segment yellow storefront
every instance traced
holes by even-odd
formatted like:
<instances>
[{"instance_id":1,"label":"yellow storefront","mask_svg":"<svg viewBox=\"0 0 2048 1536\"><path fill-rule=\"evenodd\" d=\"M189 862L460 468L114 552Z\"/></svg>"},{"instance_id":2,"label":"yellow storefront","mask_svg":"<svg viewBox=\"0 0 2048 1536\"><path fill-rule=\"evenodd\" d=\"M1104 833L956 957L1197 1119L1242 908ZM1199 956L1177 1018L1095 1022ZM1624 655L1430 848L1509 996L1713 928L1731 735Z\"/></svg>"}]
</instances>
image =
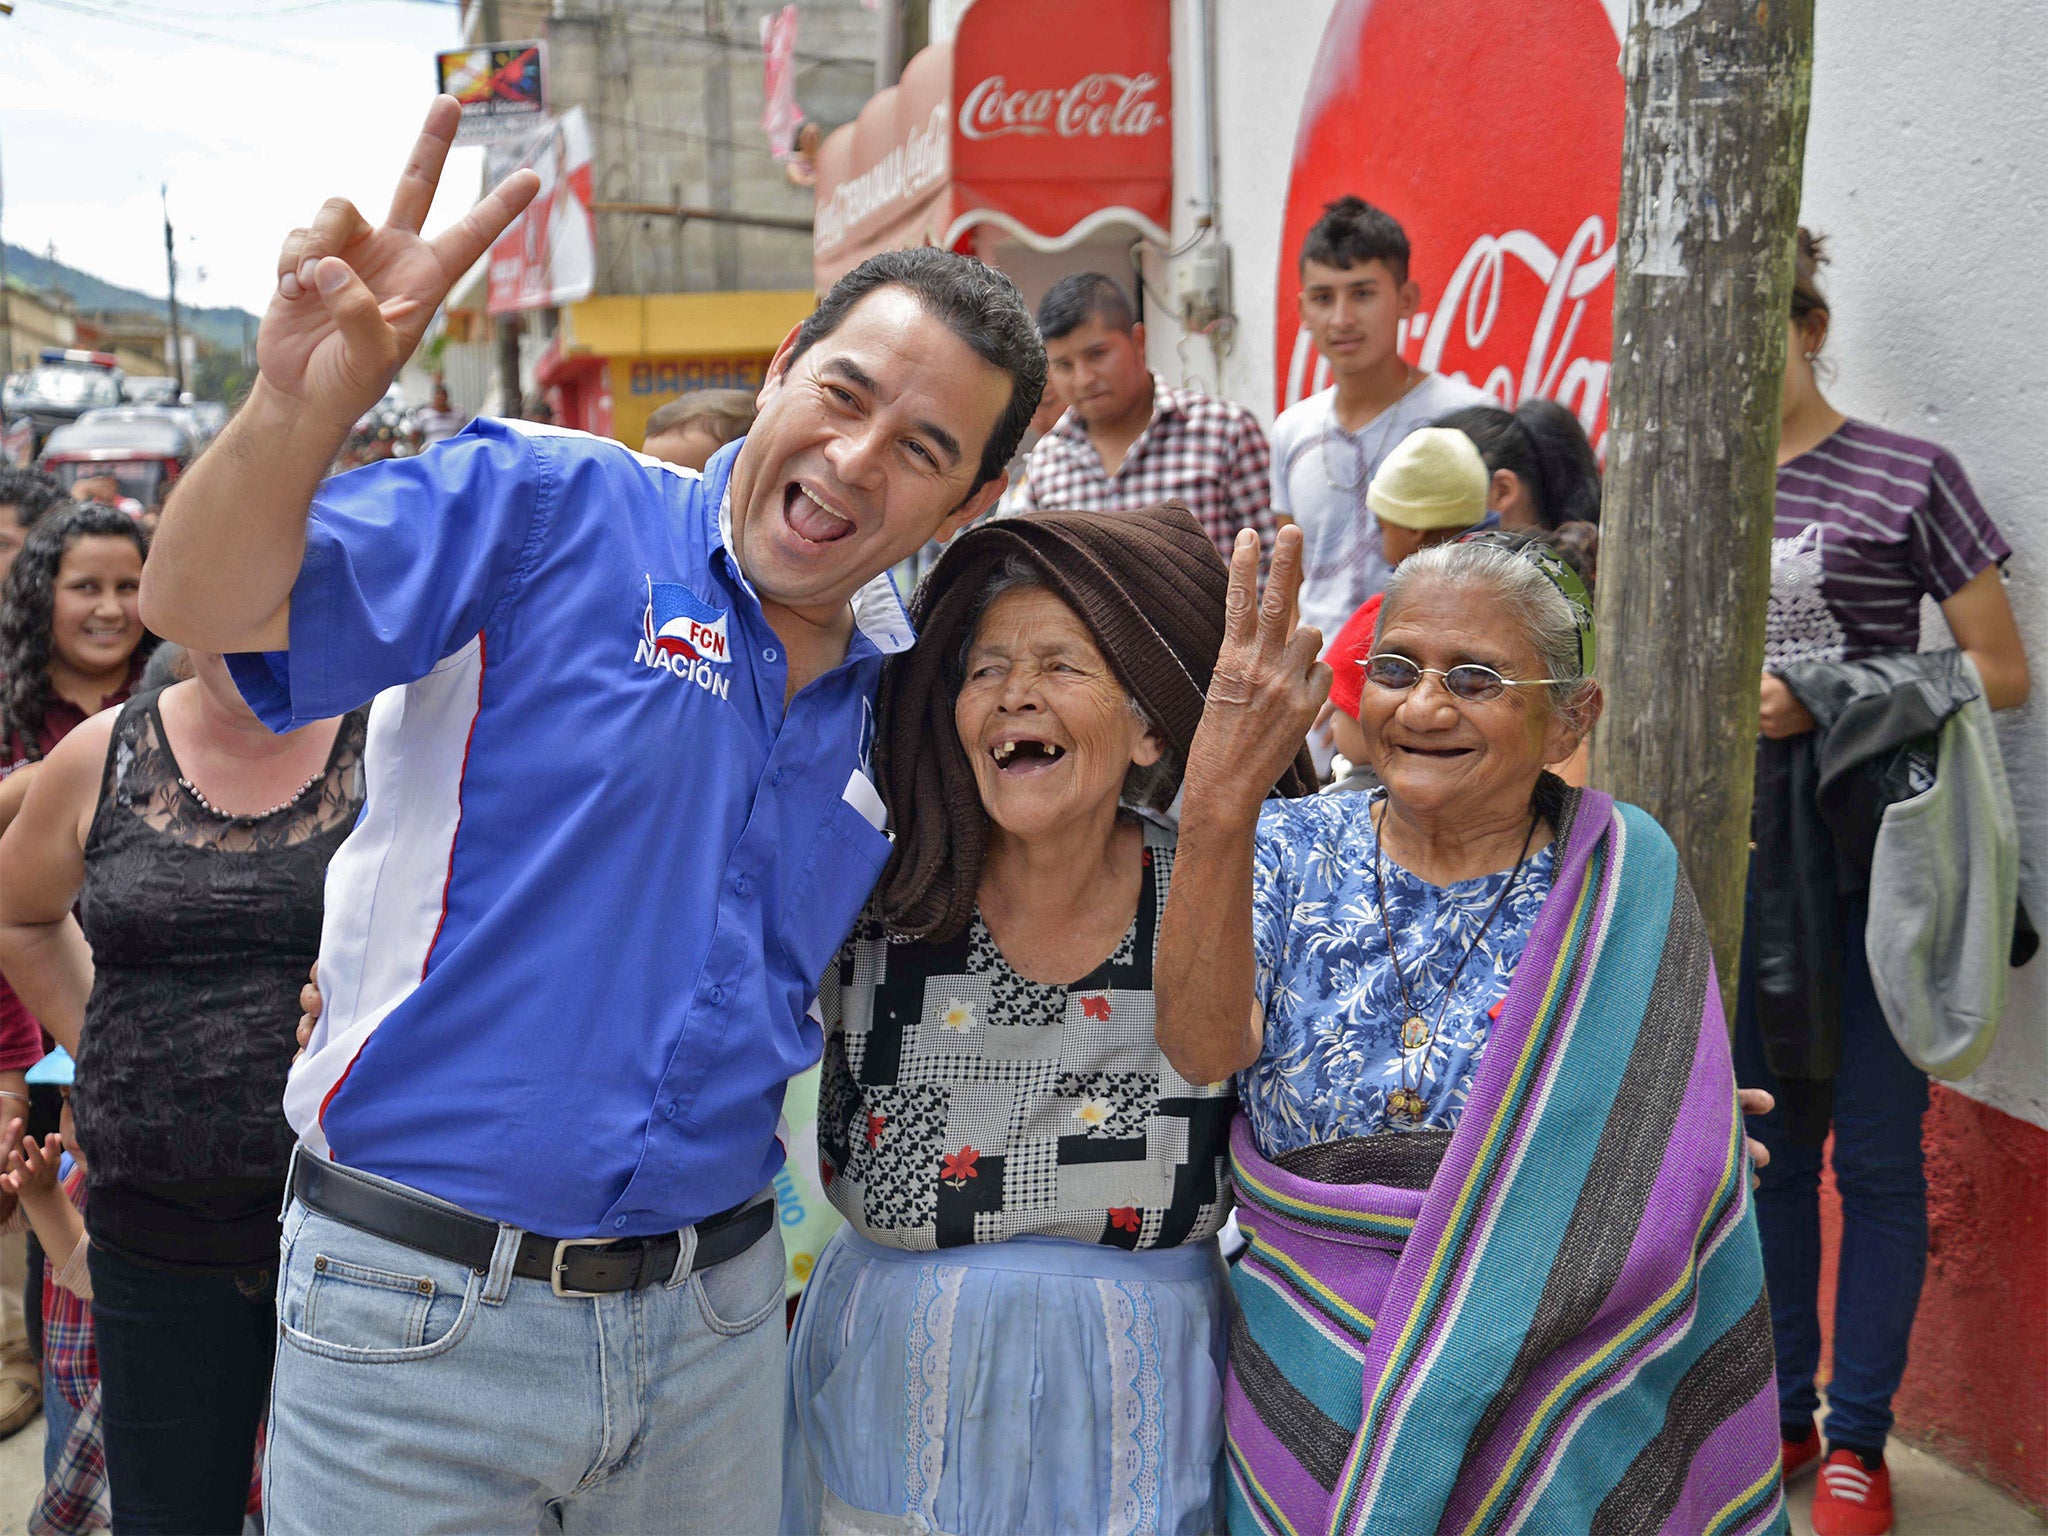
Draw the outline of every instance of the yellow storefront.
<instances>
[{"instance_id":1,"label":"yellow storefront","mask_svg":"<svg viewBox=\"0 0 2048 1536\"><path fill-rule=\"evenodd\" d=\"M554 396L559 421L640 447L648 417L658 407L692 390L707 388L758 389L780 341L815 308L815 294L807 290L762 290L594 297L562 308L554 344L536 366L536 380Z\"/></svg>"}]
</instances>

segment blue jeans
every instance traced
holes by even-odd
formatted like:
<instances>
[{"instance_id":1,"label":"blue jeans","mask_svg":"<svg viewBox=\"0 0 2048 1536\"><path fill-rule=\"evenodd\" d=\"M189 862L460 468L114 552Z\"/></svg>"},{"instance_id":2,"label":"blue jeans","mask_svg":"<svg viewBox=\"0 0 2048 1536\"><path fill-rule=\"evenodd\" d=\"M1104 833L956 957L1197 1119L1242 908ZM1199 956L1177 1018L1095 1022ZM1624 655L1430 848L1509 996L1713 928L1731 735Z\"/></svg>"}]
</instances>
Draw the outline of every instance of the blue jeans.
<instances>
[{"instance_id":1,"label":"blue jeans","mask_svg":"<svg viewBox=\"0 0 2048 1536\"><path fill-rule=\"evenodd\" d=\"M1893 1424L1891 1403L1902 1377L1924 1276L1928 1238L1921 1123L1928 1103L1927 1080L1900 1051L1875 995L1864 949L1865 902L1844 900L1841 1066L1833 1090L1833 1167L1843 1212L1826 1438L1832 1443L1881 1450ZM1787 1144L1780 1111L1748 1122L1771 1155L1755 1199L1773 1321L1781 1421L1788 1426L1808 1424L1819 1406L1815 1380L1821 1349L1818 1295L1822 1261L1818 1198L1823 1148ZM1754 926L1745 937L1734 1046L1738 1083L1779 1093L1779 1082L1765 1064L1754 1009Z\"/></svg>"},{"instance_id":2,"label":"blue jeans","mask_svg":"<svg viewBox=\"0 0 2048 1536\"><path fill-rule=\"evenodd\" d=\"M701 1273L689 1273L696 1233L686 1231L678 1276L640 1291L562 1299L545 1282L512 1275L517 1233L503 1227L488 1272L478 1272L335 1222L293 1200L284 1219L278 1301L279 1333L266 1468L266 1530L272 1536L306 1533L770 1532L778 1525L785 1355L783 1250L774 1228L745 1253Z\"/></svg>"}]
</instances>

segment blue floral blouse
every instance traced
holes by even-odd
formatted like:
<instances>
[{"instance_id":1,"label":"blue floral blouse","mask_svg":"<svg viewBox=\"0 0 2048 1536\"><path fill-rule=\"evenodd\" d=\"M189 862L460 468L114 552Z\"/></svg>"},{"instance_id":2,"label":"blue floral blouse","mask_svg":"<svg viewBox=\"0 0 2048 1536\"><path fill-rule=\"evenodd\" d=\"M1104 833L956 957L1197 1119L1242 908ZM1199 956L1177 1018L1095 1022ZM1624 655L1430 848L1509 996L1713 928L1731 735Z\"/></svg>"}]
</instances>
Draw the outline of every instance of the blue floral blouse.
<instances>
[{"instance_id":1,"label":"blue floral blouse","mask_svg":"<svg viewBox=\"0 0 2048 1536\"><path fill-rule=\"evenodd\" d=\"M1273 1157L1301 1146L1395 1129L1456 1127L1497 1011L1551 885L1555 863L1549 846L1530 857L1446 1000L1444 989L1510 875L1507 871L1437 887L1384 859L1381 873L1403 973L1420 1017L1436 1027L1432 1042L1408 1054L1408 1077L1425 1104L1416 1119L1388 1115L1389 1095L1402 1086L1402 1023L1410 1014L1390 958L1374 885L1375 834L1370 815L1377 794L1343 793L1269 802L1262 811L1255 853L1253 925L1257 996L1266 1017L1262 1055L1238 1077L1241 1103L1262 1154Z\"/></svg>"}]
</instances>

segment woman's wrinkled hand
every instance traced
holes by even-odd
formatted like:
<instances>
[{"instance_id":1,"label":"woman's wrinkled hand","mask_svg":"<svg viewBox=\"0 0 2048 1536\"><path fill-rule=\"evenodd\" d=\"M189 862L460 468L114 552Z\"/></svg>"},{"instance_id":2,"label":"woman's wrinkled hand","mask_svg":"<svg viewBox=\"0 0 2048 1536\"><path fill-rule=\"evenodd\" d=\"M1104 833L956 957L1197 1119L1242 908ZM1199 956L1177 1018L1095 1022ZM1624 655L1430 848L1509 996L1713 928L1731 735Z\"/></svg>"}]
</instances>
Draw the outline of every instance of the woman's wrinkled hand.
<instances>
[{"instance_id":1,"label":"woman's wrinkled hand","mask_svg":"<svg viewBox=\"0 0 2048 1536\"><path fill-rule=\"evenodd\" d=\"M1759 727L1761 735L1769 739L1784 739L1813 732L1818 724L1781 677L1765 672L1762 682Z\"/></svg>"},{"instance_id":2,"label":"woman's wrinkled hand","mask_svg":"<svg viewBox=\"0 0 2048 1536\"><path fill-rule=\"evenodd\" d=\"M1298 595L1302 577L1302 534L1292 525L1279 530L1263 595L1258 581L1259 541L1254 531L1242 531L1232 552L1223 641L1187 765L1182 819L1209 814L1251 819L1295 757L1330 692L1332 669L1317 660L1323 641L1318 629L1298 625Z\"/></svg>"}]
</instances>

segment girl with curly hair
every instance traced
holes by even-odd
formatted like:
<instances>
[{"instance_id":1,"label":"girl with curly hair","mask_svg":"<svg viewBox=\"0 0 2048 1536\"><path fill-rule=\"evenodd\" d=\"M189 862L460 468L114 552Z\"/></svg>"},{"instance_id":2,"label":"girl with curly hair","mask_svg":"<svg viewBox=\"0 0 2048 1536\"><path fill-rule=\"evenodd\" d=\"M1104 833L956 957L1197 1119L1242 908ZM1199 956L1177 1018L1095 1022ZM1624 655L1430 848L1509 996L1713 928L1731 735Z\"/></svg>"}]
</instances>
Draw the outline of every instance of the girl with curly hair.
<instances>
[{"instance_id":1,"label":"girl with curly hair","mask_svg":"<svg viewBox=\"0 0 2048 1536\"><path fill-rule=\"evenodd\" d=\"M71 730L93 714L127 699L154 644L139 619L138 590L148 537L128 516L105 505L81 503L51 510L34 522L0 589L0 831L14 819L36 764ZM25 1094L24 1071L43 1055L41 1028L4 980L0 980L0 1096Z\"/></svg>"}]
</instances>

